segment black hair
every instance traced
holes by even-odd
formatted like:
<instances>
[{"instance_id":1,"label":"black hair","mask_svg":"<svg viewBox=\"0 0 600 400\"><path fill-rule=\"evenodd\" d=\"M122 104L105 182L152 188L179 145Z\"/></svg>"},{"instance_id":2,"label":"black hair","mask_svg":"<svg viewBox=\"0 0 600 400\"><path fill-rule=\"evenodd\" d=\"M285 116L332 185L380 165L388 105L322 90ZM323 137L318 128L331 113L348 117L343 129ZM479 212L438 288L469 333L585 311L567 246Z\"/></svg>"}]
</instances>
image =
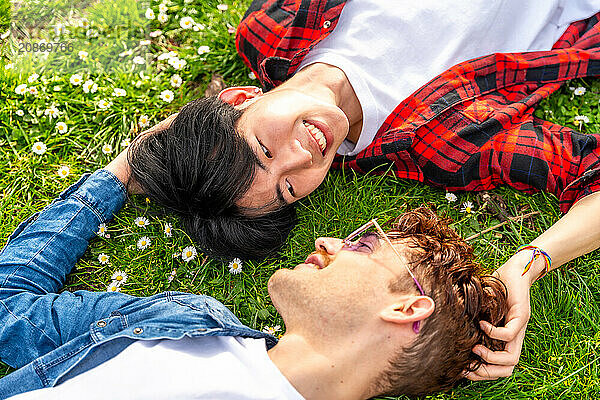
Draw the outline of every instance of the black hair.
<instances>
[{"instance_id":1,"label":"black hair","mask_svg":"<svg viewBox=\"0 0 600 400\"><path fill-rule=\"evenodd\" d=\"M236 131L236 125L243 112L214 96L195 100L184 106L169 127L146 135L133 142L128 153L128 160L131 170L131 177L142 189L147 197L179 216L184 229L204 253L213 257L227 258L260 259L279 249L283 244L296 222L294 205L287 205L271 211L261 210L251 210L237 206L236 202L247 192L253 180L258 160L251 147Z\"/></svg>"}]
</instances>

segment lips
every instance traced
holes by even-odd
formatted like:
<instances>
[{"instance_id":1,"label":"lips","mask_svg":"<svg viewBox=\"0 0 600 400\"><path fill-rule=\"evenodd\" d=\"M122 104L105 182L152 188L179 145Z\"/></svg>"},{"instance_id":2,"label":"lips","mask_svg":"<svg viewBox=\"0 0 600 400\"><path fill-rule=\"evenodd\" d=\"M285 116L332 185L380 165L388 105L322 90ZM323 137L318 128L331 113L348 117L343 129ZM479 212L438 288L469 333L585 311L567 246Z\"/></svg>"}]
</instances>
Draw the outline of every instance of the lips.
<instances>
[{"instance_id":1,"label":"lips","mask_svg":"<svg viewBox=\"0 0 600 400\"><path fill-rule=\"evenodd\" d=\"M307 257L307 258L304 263L305 264L310 264L315 265L318 269L322 269L324 268L324 264L322 259L317 255L319 254L312 254Z\"/></svg>"},{"instance_id":2,"label":"lips","mask_svg":"<svg viewBox=\"0 0 600 400\"><path fill-rule=\"evenodd\" d=\"M324 155L325 150L327 146L327 140L323 132L319 128L312 124L306 121L303 121L304 126L305 126L309 133L309 134L317 144L319 148L322 155Z\"/></svg>"}]
</instances>

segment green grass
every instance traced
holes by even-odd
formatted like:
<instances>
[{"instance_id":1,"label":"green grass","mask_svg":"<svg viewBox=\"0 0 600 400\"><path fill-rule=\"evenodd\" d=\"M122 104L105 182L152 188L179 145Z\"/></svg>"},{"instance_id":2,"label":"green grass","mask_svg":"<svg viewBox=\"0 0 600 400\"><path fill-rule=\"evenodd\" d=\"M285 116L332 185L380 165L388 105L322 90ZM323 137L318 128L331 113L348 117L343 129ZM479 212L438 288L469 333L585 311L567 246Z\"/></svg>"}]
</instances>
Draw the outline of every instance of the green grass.
<instances>
[{"instance_id":1,"label":"green grass","mask_svg":"<svg viewBox=\"0 0 600 400\"><path fill-rule=\"evenodd\" d=\"M81 173L93 171L109 162L121 148L122 139L132 138L141 130L140 117L147 114L152 124L161 120L190 100L202 95L213 73L222 74L228 84L254 84L235 51L234 36L227 29L236 26L250 1L227 2L229 10L219 11L215 0L176 0L169 3L169 20L165 25L143 16L149 4L131 0L71 3L64 0L20 2L12 12L14 36L3 42L0 54L0 203L0 246L20 221L49 203L57 194L76 180ZM256 329L283 324L267 295L266 281L277 268L299 264L312 249L315 236L343 236L374 216L383 220L427 202L440 214L455 220L454 228L466 238L501 221L491 204L475 193L459 194L458 202L448 203L444 192L417 183L373 176L360 176L348 171L331 173L320 188L298 206L300 222L279 255L259 263L244 263L241 275L230 275L226 264L199 256L188 263L172 256L192 243L171 216L161 216L159 207L147 203L143 197L132 200L107 228L111 238L97 238L69 276L65 290L106 290L113 272L123 269L130 277L121 291L142 297L166 290L178 290L211 295L226 304L245 323ZM493 382L465 383L449 392L429 397L433 399L591 399L600 396L598 362L600 339L600 253L593 252L550 274L532 288L532 315L520 364L512 377ZM540 214L484 234L471 241L480 262L491 271L506 261L518 246L532 240L560 217L555 197L542 193L527 197L505 187L494 191L494 203L505 202L507 214L516 216L539 210ZM539 117L574 127L574 116L585 115L590 119L580 129L585 132L598 132L600 125L599 109L600 83L594 80L570 82L536 111ZM46 58L28 54L15 54L20 42L40 40L73 43L73 52L50 53ZM175 50L187 63L184 69L176 70L165 61L153 62L153 55ZM77 73L98 83L97 93L84 93L81 86L70 85L69 78ZM182 30L174 16L190 15L205 27L202 31ZM38 88L38 96L16 94L14 89L21 82ZM35 141L43 141L49 149L41 157L30 151ZM149 236L153 244L142 252L135 245L141 236ZM159 29L164 32L149 45L140 45L140 40L149 38L148 33ZM168 89L174 91L174 101L169 104L159 99L160 92ZM142 229L134 226L135 217L148 216L151 225ZM471 201L476 205L474 214L460 213L461 203ZM55 120L43 114L53 104L62 114ZM177 72L185 83L176 89L168 81ZM55 24L65 24L70 33L55 37ZM67 178L57 176L57 169L64 164L72 169ZM0 0L0 27L10 17ZM163 232L165 222L175 226L173 237L166 237ZM57 133L56 123L65 121L69 130L64 134ZM104 111L97 106L100 100L109 99L113 105ZM101 265L97 259L101 252L111 257L108 265ZM111 95L115 87L127 90L125 98ZM577 97L571 88L585 86L586 94ZM131 63L135 55L148 61L144 66ZM30 85L26 79L34 72L42 76ZM112 145L113 152L105 155L100 149L106 144ZM210 51L199 56L198 46L210 46ZM0 377L12 370L0 363ZM85 61L78 56L80 49L90 53ZM158 16L158 2L150 4ZM3 67L12 61L14 69ZM168 281L173 270L176 278Z\"/></svg>"}]
</instances>

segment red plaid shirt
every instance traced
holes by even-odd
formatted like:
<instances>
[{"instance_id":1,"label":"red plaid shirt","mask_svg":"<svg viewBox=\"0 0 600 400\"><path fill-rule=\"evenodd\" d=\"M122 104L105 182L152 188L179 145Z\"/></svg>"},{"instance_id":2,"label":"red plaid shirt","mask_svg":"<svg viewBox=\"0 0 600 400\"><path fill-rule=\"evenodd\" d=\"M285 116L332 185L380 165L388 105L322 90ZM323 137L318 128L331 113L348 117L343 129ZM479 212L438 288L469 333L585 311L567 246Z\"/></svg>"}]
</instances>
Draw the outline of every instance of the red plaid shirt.
<instances>
[{"instance_id":1,"label":"red plaid shirt","mask_svg":"<svg viewBox=\"0 0 600 400\"><path fill-rule=\"evenodd\" d=\"M529 193L544 190L555 194L564 213L581 197L600 189L600 134L586 134L537 118L533 114L536 105L570 79L600 75L600 13L589 19L572 24L550 51L519 53L498 53L463 62L442 73L400 103L387 118L368 147L355 156L335 157L333 168L345 166L361 172L384 173L390 169L396 176L420 181L452 191L469 190L488 190L504 184ZM344 5L344 0L315 1L305 0L254 0L237 30L236 46L241 57L268 90L293 76L305 54L334 29Z\"/></svg>"}]
</instances>

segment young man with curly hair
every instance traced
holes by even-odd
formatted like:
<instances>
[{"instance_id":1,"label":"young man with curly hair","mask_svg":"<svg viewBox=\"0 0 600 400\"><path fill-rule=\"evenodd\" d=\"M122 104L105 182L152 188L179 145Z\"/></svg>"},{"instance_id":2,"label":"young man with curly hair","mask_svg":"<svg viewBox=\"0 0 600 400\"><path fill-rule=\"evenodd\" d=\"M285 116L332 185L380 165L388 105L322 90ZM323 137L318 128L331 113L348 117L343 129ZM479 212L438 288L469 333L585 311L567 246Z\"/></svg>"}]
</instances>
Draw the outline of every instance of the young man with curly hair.
<instances>
[{"instance_id":1,"label":"young man with curly hair","mask_svg":"<svg viewBox=\"0 0 600 400\"><path fill-rule=\"evenodd\" d=\"M144 298L119 293L79 291L58 293L78 258L83 254L99 225L112 218L125 202L129 170L123 153L106 168L84 176L47 207L22 223L10 237L0 256L0 360L19 369L0 380L0 397L17 400L86 398L169 399L203 398L212 399L364 399L383 394L421 394L446 389L464 377L464 370L473 369L480 360L470 349L478 344L499 350L500 342L488 338L478 325L482 319L501 324L506 307L506 294L501 281L485 275L473 261L470 247L429 209L419 209L400 216L386 235L374 221L344 239L318 238L315 244L316 251L293 269L283 268L275 272L268 282L269 295L286 324L286 332L278 343L274 337L243 325L225 306L209 296L168 292Z\"/></svg>"}]
</instances>

